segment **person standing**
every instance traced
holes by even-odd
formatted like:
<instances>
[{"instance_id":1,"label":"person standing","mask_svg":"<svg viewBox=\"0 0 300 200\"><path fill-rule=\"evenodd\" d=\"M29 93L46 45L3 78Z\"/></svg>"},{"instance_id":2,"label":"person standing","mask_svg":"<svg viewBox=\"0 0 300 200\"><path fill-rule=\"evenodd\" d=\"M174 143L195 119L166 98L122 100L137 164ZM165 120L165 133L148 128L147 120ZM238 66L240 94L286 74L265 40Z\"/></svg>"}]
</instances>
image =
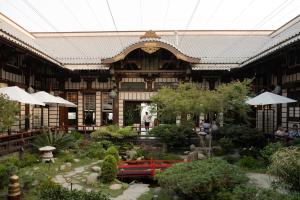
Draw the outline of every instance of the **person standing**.
<instances>
[{"instance_id":1,"label":"person standing","mask_svg":"<svg viewBox=\"0 0 300 200\"><path fill-rule=\"evenodd\" d=\"M148 114L148 112L145 112L145 114L143 118L144 123L146 131L147 132L148 132L151 120L151 115Z\"/></svg>"}]
</instances>

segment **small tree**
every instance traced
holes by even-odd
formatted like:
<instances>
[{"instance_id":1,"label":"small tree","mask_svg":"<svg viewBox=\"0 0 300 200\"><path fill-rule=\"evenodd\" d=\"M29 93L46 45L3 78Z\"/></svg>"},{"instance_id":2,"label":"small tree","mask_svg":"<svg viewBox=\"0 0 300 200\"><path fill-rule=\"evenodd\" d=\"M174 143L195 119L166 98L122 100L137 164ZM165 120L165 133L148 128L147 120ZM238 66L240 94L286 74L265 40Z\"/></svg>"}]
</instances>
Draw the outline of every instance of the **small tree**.
<instances>
[{"instance_id":1,"label":"small tree","mask_svg":"<svg viewBox=\"0 0 300 200\"><path fill-rule=\"evenodd\" d=\"M8 129L15 123L18 118L19 117L17 117L20 111L19 106L18 104L14 102L9 100L6 95L0 94L0 132L2 132Z\"/></svg>"},{"instance_id":2,"label":"small tree","mask_svg":"<svg viewBox=\"0 0 300 200\"><path fill-rule=\"evenodd\" d=\"M106 156L111 155L115 158L116 161L119 161L119 154L117 149L115 148L117 147L112 146L107 149L105 154Z\"/></svg>"},{"instance_id":3,"label":"small tree","mask_svg":"<svg viewBox=\"0 0 300 200\"><path fill-rule=\"evenodd\" d=\"M109 183L115 180L117 176L117 162L113 155L107 155L104 160L102 166L102 173L101 177L102 177L104 183Z\"/></svg>"}]
</instances>

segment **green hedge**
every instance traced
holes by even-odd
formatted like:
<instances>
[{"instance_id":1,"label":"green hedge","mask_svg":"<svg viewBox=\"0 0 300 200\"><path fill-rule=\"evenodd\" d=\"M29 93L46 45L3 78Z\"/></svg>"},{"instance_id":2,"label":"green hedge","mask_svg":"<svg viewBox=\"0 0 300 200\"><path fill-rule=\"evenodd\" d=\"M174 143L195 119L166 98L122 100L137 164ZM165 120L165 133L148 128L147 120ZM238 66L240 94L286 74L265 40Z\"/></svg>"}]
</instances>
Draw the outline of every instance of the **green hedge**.
<instances>
[{"instance_id":1,"label":"green hedge","mask_svg":"<svg viewBox=\"0 0 300 200\"><path fill-rule=\"evenodd\" d=\"M116 147L112 146L111 146L106 150L105 155L105 156L112 155L118 163L119 159L119 153Z\"/></svg>"},{"instance_id":2,"label":"green hedge","mask_svg":"<svg viewBox=\"0 0 300 200\"><path fill-rule=\"evenodd\" d=\"M42 188L40 192L39 199L42 200L109 200L109 198L105 195L100 192L89 192L74 190L71 191L60 186L52 184L48 184L47 186L43 187Z\"/></svg>"},{"instance_id":3,"label":"green hedge","mask_svg":"<svg viewBox=\"0 0 300 200\"><path fill-rule=\"evenodd\" d=\"M162 188L175 192L186 199L215 199L218 192L224 189L229 190L233 189L234 187L247 181L248 180L244 174L239 170L239 168L226 162L226 161L219 159L208 159L206 160L197 161L186 163L180 163L173 166L162 173L155 176L158 182Z\"/></svg>"},{"instance_id":4,"label":"green hedge","mask_svg":"<svg viewBox=\"0 0 300 200\"><path fill-rule=\"evenodd\" d=\"M104 160L102 166L102 173L101 177L104 183L109 183L115 180L117 176L117 162L113 155L107 155Z\"/></svg>"}]
</instances>

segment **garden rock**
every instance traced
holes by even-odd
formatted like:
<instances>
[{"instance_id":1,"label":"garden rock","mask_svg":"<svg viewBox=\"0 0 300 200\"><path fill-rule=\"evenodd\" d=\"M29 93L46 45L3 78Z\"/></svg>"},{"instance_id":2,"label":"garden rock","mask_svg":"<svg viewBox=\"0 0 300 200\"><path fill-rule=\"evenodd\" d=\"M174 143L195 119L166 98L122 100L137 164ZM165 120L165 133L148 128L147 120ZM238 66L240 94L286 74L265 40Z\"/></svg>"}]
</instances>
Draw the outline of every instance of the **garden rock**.
<instances>
[{"instance_id":1,"label":"garden rock","mask_svg":"<svg viewBox=\"0 0 300 200\"><path fill-rule=\"evenodd\" d=\"M137 151L133 150L128 150L130 151L126 151L126 156L130 159L135 159L133 158L137 155Z\"/></svg>"},{"instance_id":2,"label":"garden rock","mask_svg":"<svg viewBox=\"0 0 300 200\"><path fill-rule=\"evenodd\" d=\"M122 188L122 185L120 184L112 184L110 187L111 190L118 190Z\"/></svg>"},{"instance_id":3,"label":"garden rock","mask_svg":"<svg viewBox=\"0 0 300 200\"><path fill-rule=\"evenodd\" d=\"M190 151L194 151L196 147L194 144L191 144L190 147Z\"/></svg>"},{"instance_id":4,"label":"garden rock","mask_svg":"<svg viewBox=\"0 0 300 200\"><path fill-rule=\"evenodd\" d=\"M75 164L76 163L80 162L80 160L78 159L74 159Z\"/></svg>"},{"instance_id":5,"label":"garden rock","mask_svg":"<svg viewBox=\"0 0 300 200\"><path fill-rule=\"evenodd\" d=\"M101 167L97 166L95 166L91 167L91 168L93 172L99 172L97 173L101 172Z\"/></svg>"},{"instance_id":6,"label":"garden rock","mask_svg":"<svg viewBox=\"0 0 300 200\"><path fill-rule=\"evenodd\" d=\"M66 165L61 165L59 169L62 171L66 169Z\"/></svg>"},{"instance_id":7,"label":"garden rock","mask_svg":"<svg viewBox=\"0 0 300 200\"><path fill-rule=\"evenodd\" d=\"M84 167L80 167L73 169L78 173L82 173L84 171Z\"/></svg>"},{"instance_id":8,"label":"garden rock","mask_svg":"<svg viewBox=\"0 0 300 200\"><path fill-rule=\"evenodd\" d=\"M34 167L33 170L35 171L39 170L39 167Z\"/></svg>"},{"instance_id":9,"label":"garden rock","mask_svg":"<svg viewBox=\"0 0 300 200\"><path fill-rule=\"evenodd\" d=\"M204 154L200 153L198 153L198 159L201 160L206 159L206 156Z\"/></svg>"},{"instance_id":10,"label":"garden rock","mask_svg":"<svg viewBox=\"0 0 300 200\"><path fill-rule=\"evenodd\" d=\"M68 162L64 164L67 165L65 166L70 168L72 165L70 162Z\"/></svg>"},{"instance_id":11,"label":"garden rock","mask_svg":"<svg viewBox=\"0 0 300 200\"><path fill-rule=\"evenodd\" d=\"M98 173L92 173L88 175L86 179L86 184L89 185L96 183L97 180L99 175Z\"/></svg>"}]
</instances>

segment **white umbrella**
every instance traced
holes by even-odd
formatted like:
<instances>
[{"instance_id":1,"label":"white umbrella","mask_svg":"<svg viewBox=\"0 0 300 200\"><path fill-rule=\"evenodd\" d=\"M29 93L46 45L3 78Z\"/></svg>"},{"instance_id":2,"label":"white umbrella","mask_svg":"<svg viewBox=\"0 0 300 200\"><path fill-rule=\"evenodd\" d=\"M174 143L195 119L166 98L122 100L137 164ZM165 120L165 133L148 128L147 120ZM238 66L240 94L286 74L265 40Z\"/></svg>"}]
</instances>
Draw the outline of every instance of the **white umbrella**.
<instances>
[{"instance_id":1,"label":"white umbrella","mask_svg":"<svg viewBox=\"0 0 300 200\"><path fill-rule=\"evenodd\" d=\"M292 103L297 102L296 100L292 99L282 96L273 93L267 92L265 92L257 96L246 101L247 104L254 105L264 105L277 104Z\"/></svg>"},{"instance_id":2,"label":"white umbrella","mask_svg":"<svg viewBox=\"0 0 300 200\"><path fill-rule=\"evenodd\" d=\"M62 104L65 102L52 95L44 91L39 91L41 92L37 92L33 94L31 94L31 95L42 102L49 105L54 104Z\"/></svg>"},{"instance_id":3,"label":"white umbrella","mask_svg":"<svg viewBox=\"0 0 300 200\"><path fill-rule=\"evenodd\" d=\"M69 101L62 98L63 97L58 97L57 95L56 99L57 98L61 101L65 103L60 103L59 106L72 107L77 107L77 105Z\"/></svg>"},{"instance_id":4,"label":"white umbrella","mask_svg":"<svg viewBox=\"0 0 300 200\"><path fill-rule=\"evenodd\" d=\"M21 103L35 105L40 105L45 106L45 104L41 101L25 91L17 86L11 86L13 87L8 87L0 88L0 93L6 95L10 100L15 101Z\"/></svg>"}]
</instances>

